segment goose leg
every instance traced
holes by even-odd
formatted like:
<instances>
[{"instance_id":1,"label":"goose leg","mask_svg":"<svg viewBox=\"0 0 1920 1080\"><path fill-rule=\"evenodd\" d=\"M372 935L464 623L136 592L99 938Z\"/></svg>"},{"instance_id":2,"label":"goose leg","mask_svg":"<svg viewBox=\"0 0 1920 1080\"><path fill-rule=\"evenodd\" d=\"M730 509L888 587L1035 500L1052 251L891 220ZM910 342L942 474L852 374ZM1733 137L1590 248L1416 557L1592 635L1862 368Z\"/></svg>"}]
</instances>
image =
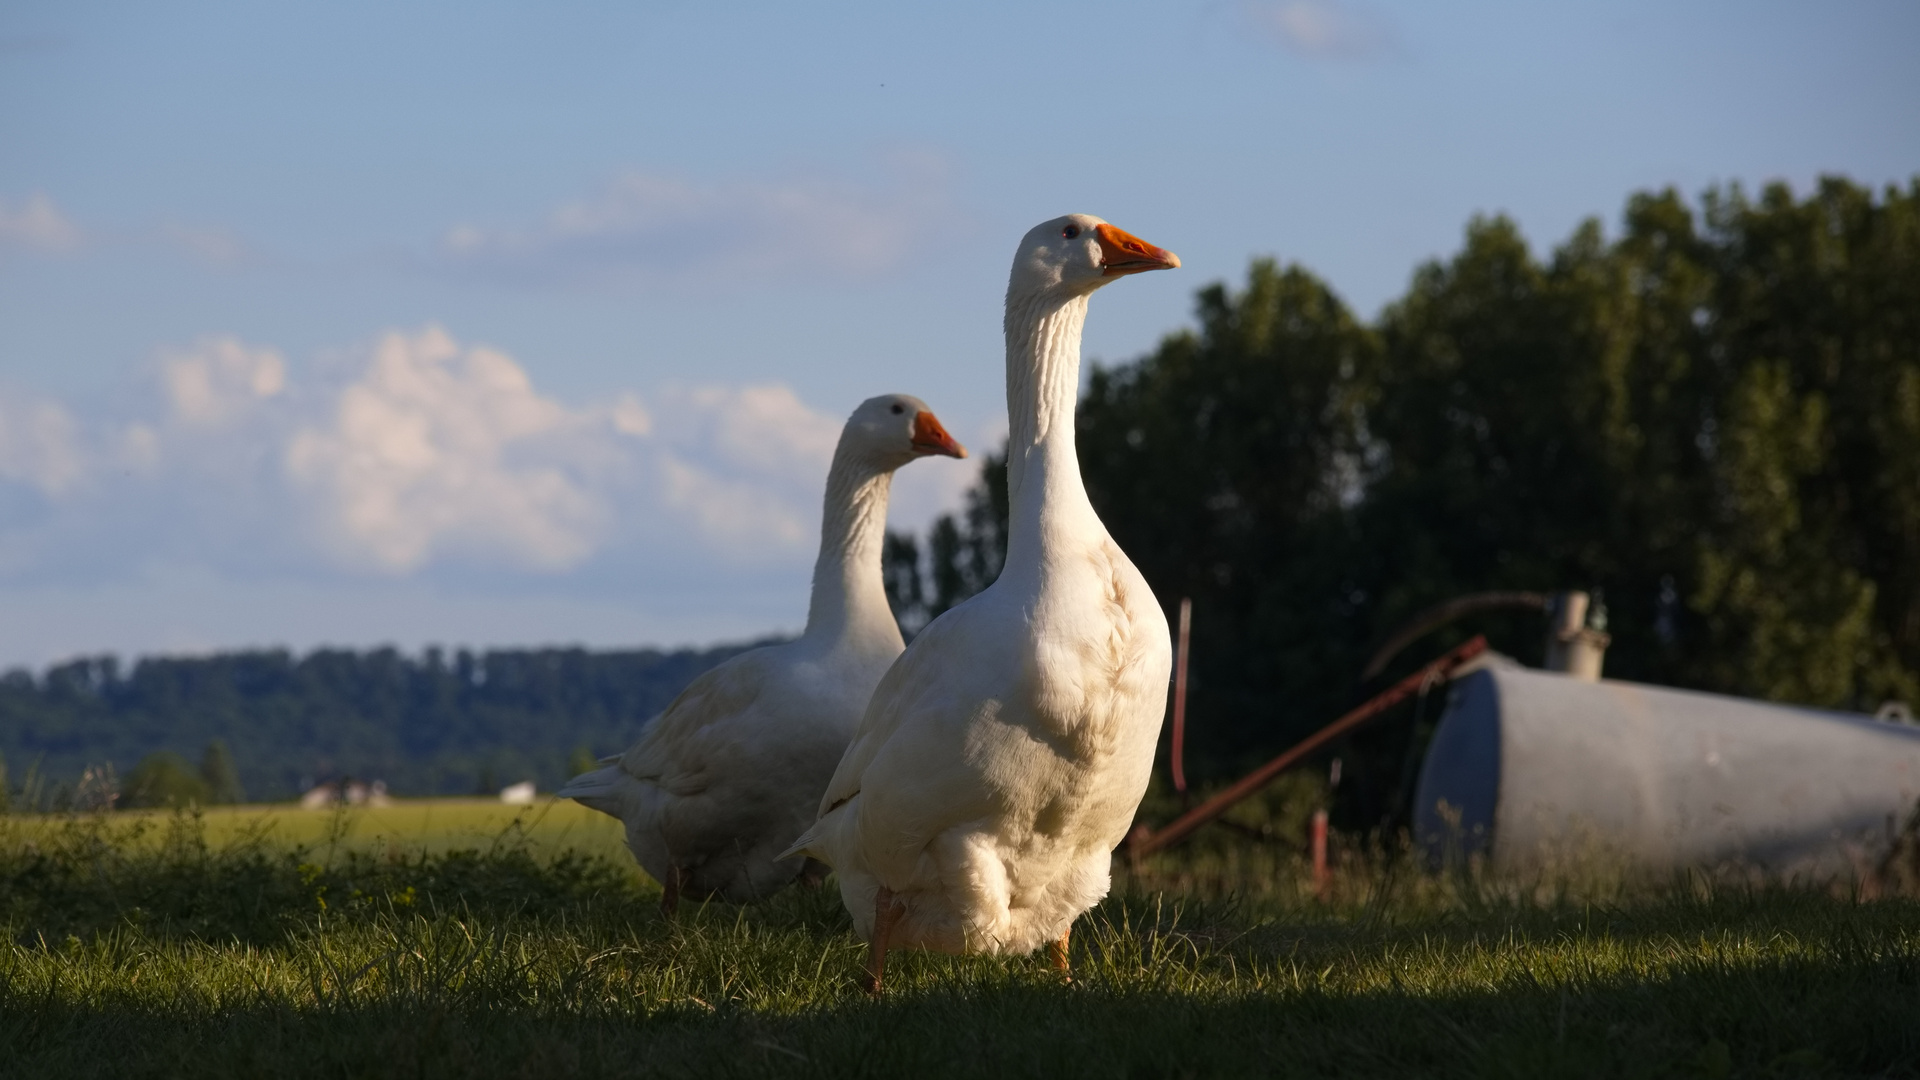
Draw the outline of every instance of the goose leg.
<instances>
[{"instance_id":1,"label":"goose leg","mask_svg":"<svg viewBox=\"0 0 1920 1080\"><path fill-rule=\"evenodd\" d=\"M882 987L882 978L889 936L896 922L903 913L903 908L896 904L894 894L886 886L881 886L876 893L874 926L866 966L864 988L869 994L878 995Z\"/></svg>"},{"instance_id":2,"label":"goose leg","mask_svg":"<svg viewBox=\"0 0 1920 1080\"><path fill-rule=\"evenodd\" d=\"M663 883L663 893L660 905L662 914L670 918L676 915L681 888L682 870L677 866L671 866Z\"/></svg>"},{"instance_id":3,"label":"goose leg","mask_svg":"<svg viewBox=\"0 0 1920 1080\"><path fill-rule=\"evenodd\" d=\"M824 882L831 869L828 865L808 856L804 861L802 870L798 879L799 884L807 888L817 888Z\"/></svg>"},{"instance_id":4,"label":"goose leg","mask_svg":"<svg viewBox=\"0 0 1920 1080\"><path fill-rule=\"evenodd\" d=\"M1058 940L1048 943L1048 954L1051 965L1054 970L1070 977L1071 970L1069 956L1069 943L1071 931L1070 925L1060 936Z\"/></svg>"}]
</instances>

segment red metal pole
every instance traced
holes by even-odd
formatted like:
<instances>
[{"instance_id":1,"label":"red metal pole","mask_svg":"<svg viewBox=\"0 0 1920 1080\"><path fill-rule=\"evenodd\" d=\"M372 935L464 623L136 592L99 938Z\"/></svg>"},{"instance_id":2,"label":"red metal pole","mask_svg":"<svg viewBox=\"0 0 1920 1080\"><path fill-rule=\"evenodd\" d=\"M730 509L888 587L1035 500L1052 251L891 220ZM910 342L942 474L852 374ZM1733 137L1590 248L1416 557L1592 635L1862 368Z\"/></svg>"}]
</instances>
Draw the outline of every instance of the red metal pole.
<instances>
[{"instance_id":1,"label":"red metal pole","mask_svg":"<svg viewBox=\"0 0 1920 1080\"><path fill-rule=\"evenodd\" d=\"M1328 891L1329 877L1327 858L1328 830L1328 810L1320 809L1314 812L1311 819L1310 840L1314 885L1316 898L1324 899Z\"/></svg>"},{"instance_id":2,"label":"red metal pole","mask_svg":"<svg viewBox=\"0 0 1920 1080\"><path fill-rule=\"evenodd\" d=\"M1445 674L1488 648L1484 636L1477 636L1420 669L1323 728L1199 806L1193 808L1157 832L1142 824L1136 826L1126 843L1129 856L1136 858L1177 842L1240 801L1259 790L1284 771L1329 742L1358 727L1422 688L1428 680Z\"/></svg>"},{"instance_id":3,"label":"red metal pole","mask_svg":"<svg viewBox=\"0 0 1920 1080\"><path fill-rule=\"evenodd\" d=\"M1183 597L1180 605L1172 714L1171 753L1170 757L1172 778L1175 790L1181 794L1184 806L1189 792L1184 772L1184 738L1186 691L1190 633L1191 605L1190 598Z\"/></svg>"}]
</instances>

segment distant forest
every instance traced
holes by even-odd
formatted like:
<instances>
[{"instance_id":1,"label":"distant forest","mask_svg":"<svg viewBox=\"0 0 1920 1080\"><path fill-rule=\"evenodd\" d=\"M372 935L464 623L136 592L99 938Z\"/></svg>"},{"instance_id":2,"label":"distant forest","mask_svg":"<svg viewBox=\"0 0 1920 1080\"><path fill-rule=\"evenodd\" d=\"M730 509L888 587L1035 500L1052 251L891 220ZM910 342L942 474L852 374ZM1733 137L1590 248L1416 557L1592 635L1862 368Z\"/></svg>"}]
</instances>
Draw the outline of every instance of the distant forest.
<instances>
[{"instance_id":1,"label":"distant forest","mask_svg":"<svg viewBox=\"0 0 1920 1080\"><path fill-rule=\"evenodd\" d=\"M1425 658L1477 631L1528 663L1539 663L1544 624L1539 615L1487 614L1430 635L1370 686L1358 679L1369 654L1413 613L1475 590L1596 590L1610 614L1609 676L1806 704L1870 710L1891 699L1920 705L1920 182L1876 192L1830 177L1801 199L1784 186L1713 189L1693 205L1671 190L1632 196L1616 235L1590 220L1543 258L1504 217L1474 219L1459 253L1416 269L1407 292L1367 323L1307 269L1256 260L1242 285L1210 284L1197 293L1196 322L1134 362L1093 370L1077 419L1080 458L1095 507L1170 610L1193 598L1189 773L1216 780L1291 743ZM84 661L0 680L0 745L18 786L28 764L69 783L91 761L127 768L157 750L200 761L209 790L226 784L212 740L224 740L250 798L279 798L332 774L384 778L400 794L465 792L530 777L551 789L577 752L617 750L694 675L745 646L691 652L513 651L412 657L393 652L246 653L192 660ZM965 508L922 535L889 536L885 577L907 633L993 581L1005 549L1005 459L991 456ZM1413 707L1337 749L1347 762L1339 812L1350 827L1394 818L1439 705Z\"/></svg>"},{"instance_id":2,"label":"distant forest","mask_svg":"<svg viewBox=\"0 0 1920 1080\"><path fill-rule=\"evenodd\" d=\"M89 765L113 764L125 780L152 754L197 761L230 755L240 791L249 800L289 799L317 781L347 777L384 780L397 795L469 794L528 779L551 791L585 758L619 751L698 674L753 645L726 645L703 650L589 651L577 648L445 653L434 648L415 658L389 648L366 651L319 650L300 658L281 650L228 653L201 658L150 658L123 669L112 657L83 659L53 667L37 678L21 670L0 677L0 744L16 799L30 784L40 803L59 802Z\"/></svg>"}]
</instances>

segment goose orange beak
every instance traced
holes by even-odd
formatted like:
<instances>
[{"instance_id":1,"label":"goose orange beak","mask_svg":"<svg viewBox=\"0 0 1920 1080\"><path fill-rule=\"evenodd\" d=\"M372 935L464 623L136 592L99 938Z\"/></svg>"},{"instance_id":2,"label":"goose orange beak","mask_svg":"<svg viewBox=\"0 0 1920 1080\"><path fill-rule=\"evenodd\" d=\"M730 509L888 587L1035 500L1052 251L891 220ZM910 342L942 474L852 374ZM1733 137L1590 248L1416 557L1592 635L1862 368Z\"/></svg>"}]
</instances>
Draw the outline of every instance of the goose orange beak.
<instances>
[{"instance_id":1,"label":"goose orange beak","mask_svg":"<svg viewBox=\"0 0 1920 1080\"><path fill-rule=\"evenodd\" d=\"M1102 252L1103 276L1118 276L1156 270L1176 268L1182 265L1179 257L1171 252L1148 243L1112 225L1103 223L1094 228Z\"/></svg>"},{"instance_id":2,"label":"goose orange beak","mask_svg":"<svg viewBox=\"0 0 1920 1080\"><path fill-rule=\"evenodd\" d=\"M915 451L923 455L942 455L957 458L968 457L966 449L946 431L938 419L930 411L920 411L915 418L911 443Z\"/></svg>"}]
</instances>

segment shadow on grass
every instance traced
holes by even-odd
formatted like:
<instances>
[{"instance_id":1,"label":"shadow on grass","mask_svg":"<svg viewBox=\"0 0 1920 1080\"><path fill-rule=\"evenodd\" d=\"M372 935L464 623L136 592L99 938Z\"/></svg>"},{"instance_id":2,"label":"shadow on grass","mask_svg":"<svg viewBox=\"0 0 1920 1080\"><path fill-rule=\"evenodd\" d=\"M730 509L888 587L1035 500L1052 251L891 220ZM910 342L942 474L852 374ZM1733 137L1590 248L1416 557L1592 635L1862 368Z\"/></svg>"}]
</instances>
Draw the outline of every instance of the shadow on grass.
<instances>
[{"instance_id":1,"label":"shadow on grass","mask_svg":"<svg viewBox=\"0 0 1920 1080\"><path fill-rule=\"evenodd\" d=\"M0 1072L46 1077L167 1075L224 1076L1008 1076L1722 1076L1912 1075L1920 1064L1920 992L1912 956L1684 966L1647 979L1569 974L1556 982L1510 977L1500 984L1423 993L1404 986L1348 993L1311 983L1211 994L1113 986L1095 978L1062 987L1041 976L977 972L869 1002L851 996L789 1015L752 1010L725 1001L648 1012L619 999L568 1003L461 993L299 1005L264 998L212 1008L174 1001L103 1000L93 1004L22 999L8 989L0 1017Z\"/></svg>"}]
</instances>

